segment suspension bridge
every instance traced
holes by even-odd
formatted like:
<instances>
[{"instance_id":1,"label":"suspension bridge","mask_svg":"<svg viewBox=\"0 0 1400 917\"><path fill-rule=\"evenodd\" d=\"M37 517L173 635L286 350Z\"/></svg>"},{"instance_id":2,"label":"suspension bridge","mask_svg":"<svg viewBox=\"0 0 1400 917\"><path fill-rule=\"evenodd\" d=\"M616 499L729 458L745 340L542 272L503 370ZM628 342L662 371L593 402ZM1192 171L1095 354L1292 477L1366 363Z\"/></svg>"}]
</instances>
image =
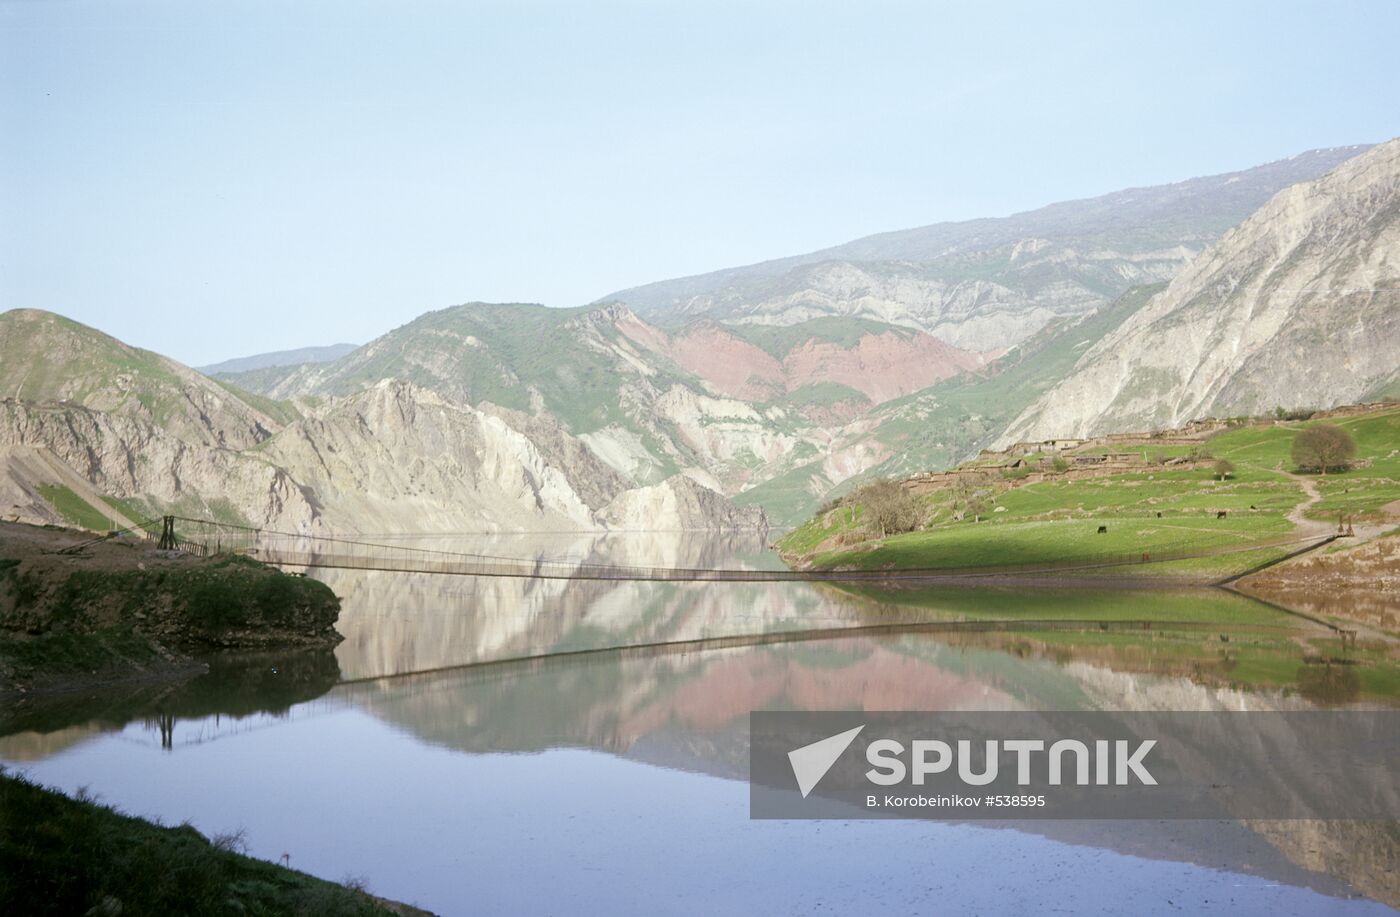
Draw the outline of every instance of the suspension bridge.
<instances>
[{"instance_id":1,"label":"suspension bridge","mask_svg":"<svg viewBox=\"0 0 1400 917\"><path fill-rule=\"evenodd\" d=\"M586 560L507 557L343 536L279 531L214 520L168 515L158 520L145 520L127 531L164 549L198 555L241 554L278 567L298 569L339 569L464 576L572 580L683 582L873 582L1013 576L1049 576L1123 568L1274 548L1289 548L1289 554L1318 547L1337 537L1299 536L1208 547L1186 543L1148 551L1102 552L1051 563L1037 563L860 570L764 569L733 567L684 567L603 563Z\"/></svg>"}]
</instances>

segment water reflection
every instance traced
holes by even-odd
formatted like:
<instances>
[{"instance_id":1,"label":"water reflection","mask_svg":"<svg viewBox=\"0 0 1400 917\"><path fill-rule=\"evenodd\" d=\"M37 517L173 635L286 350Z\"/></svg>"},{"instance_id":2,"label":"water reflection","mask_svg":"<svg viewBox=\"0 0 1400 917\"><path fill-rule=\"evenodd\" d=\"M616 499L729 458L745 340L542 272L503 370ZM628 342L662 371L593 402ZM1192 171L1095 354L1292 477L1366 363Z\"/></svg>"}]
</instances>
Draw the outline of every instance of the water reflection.
<instances>
[{"instance_id":1,"label":"water reflection","mask_svg":"<svg viewBox=\"0 0 1400 917\"><path fill-rule=\"evenodd\" d=\"M979 710L1054 710L1309 709L1312 705L1304 695L1204 687L1181 677L1122 673L1087 663L1067 665L1049 658L1021 658L998 651L948 644L938 637L911 635L688 653L647 654L628 652L564 660L543 660L343 686L329 695L370 713L425 743L473 754L536 752L562 747L590 748L654 765L735 779L747 778L747 715L752 709ZM1380 901L1400 906L1400 828L1395 823L1259 822L1006 822L996 827L1134 855L1227 868L1341 895L1347 884ZM1344 884L1305 874L1312 869ZM1272 847L1262 855L1261 836Z\"/></svg>"},{"instance_id":2,"label":"water reflection","mask_svg":"<svg viewBox=\"0 0 1400 917\"><path fill-rule=\"evenodd\" d=\"M208 672L180 682L114 686L27 700L0 710L0 737L0 756L14 760L31 760L49 755L74 742L139 721L160 734L162 747L171 748L176 723L214 716L235 719L260 714L283 715L295 705L320 697L340 681L340 671L333 652L322 648L278 652L224 653L204 657Z\"/></svg>"},{"instance_id":3,"label":"water reflection","mask_svg":"<svg viewBox=\"0 0 1400 917\"><path fill-rule=\"evenodd\" d=\"M1396 703L1397 665L1392 645L1343 642L1332 630L1229 593L985 588L874 590L803 584L680 584L497 579L328 570L321 575L343 599L342 643L333 653L214 660L209 674L181 685L80 698L4 712L0 759L30 762L38 778L93 784L111 800L222 830L245 826L277 856L298 830L330 878L365 870L385 883L375 889L454 913L462 886L424 873L424 863L445 869L468 849L486 871L472 886L483 901L499 901L509 864L543 857L557 870L550 888L524 880L508 900L522 910L579 909L564 890L594 887L598 911L628 909L612 887L593 886L565 848L554 850L540 836L576 837L600 851L607 868L661 894L661 883L720 891L679 857L648 877L626 859L684 829L695 842L761 859L771 882L748 889L747 910L761 910L770 886L797 875L862 911L897 910L898 894L877 908L856 892L911 889L932 866L899 859L892 838L916 838L952 856L949 826L752 825L740 803L747 766L747 715L752 709L1131 710L1287 709ZM1356 893L1399 904L1400 844L1394 823L1042 823L957 829L957 846L985 844L988 859L1015 850L1027 877L1053 877L1097 863L1111 883L1129 881L1142 862L1197 864L1183 881L1194 891L1217 888L1219 870L1328 896L1332 905ZM681 566L773 566L760 541L633 537L461 540L450 547L505 556ZM510 794L512 775L497 762L532 754L536 779L572 782L597 821L583 840L558 805ZM911 873L852 875L835 864L854 860L857 840ZM658 767L671 775L666 804L638 810L632 796ZM146 788L165 759L191 789L184 795L152 797ZM484 831L440 836L444 824L486 819L505 794L512 802ZM406 776L436 796L420 809L398 803ZM1273 899L1256 890L1249 902L1268 912L1303 907L1304 898ZM365 824L331 815L347 798L376 812ZM749 848L758 832L781 832L781 846ZM1093 904L1082 889L1060 903ZM276 758L282 764L270 773L253 763ZM1094 850L1127 856L1106 864ZM199 786L226 788L215 800Z\"/></svg>"}]
</instances>

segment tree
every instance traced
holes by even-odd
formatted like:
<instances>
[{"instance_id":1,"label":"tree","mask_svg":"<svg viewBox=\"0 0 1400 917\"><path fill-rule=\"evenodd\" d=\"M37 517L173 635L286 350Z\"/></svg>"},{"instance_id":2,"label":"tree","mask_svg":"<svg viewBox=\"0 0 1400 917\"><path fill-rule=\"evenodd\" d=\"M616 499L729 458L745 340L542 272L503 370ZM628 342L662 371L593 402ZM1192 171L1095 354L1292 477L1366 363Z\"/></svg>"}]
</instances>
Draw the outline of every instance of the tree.
<instances>
[{"instance_id":1,"label":"tree","mask_svg":"<svg viewBox=\"0 0 1400 917\"><path fill-rule=\"evenodd\" d=\"M1227 459L1221 458L1216 461L1213 467L1214 473L1222 482L1233 473L1235 469L1234 465Z\"/></svg>"},{"instance_id":2,"label":"tree","mask_svg":"<svg viewBox=\"0 0 1400 917\"><path fill-rule=\"evenodd\" d=\"M1346 430L1338 426L1327 424L1317 424L1300 431L1294 438L1292 448L1292 460L1299 469L1319 470L1324 476L1329 469L1344 468L1355 455L1356 447L1352 438Z\"/></svg>"},{"instance_id":3,"label":"tree","mask_svg":"<svg viewBox=\"0 0 1400 917\"><path fill-rule=\"evenodd\" d=\"M864 486L853 497L863 508L865 521L882 537L889 535L912 531L917 528L922 520L923 512L919 499L896 481L888 479L880 479Z\"/></svg>"}]
</instances>

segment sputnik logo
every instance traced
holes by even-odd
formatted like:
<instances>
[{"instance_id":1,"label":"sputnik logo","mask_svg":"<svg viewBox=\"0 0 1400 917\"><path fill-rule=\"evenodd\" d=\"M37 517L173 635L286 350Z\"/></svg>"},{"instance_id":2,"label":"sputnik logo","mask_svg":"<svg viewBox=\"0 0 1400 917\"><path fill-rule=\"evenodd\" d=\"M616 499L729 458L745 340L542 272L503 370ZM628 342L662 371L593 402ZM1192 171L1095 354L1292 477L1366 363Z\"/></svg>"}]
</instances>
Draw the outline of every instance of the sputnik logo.
<instances>
[{"instance_id":1,"label":"sputnik logo","mask_svg":"<svg viewBox=\"0 0 1400 917\"><path fill-rule=\"evenodd\" d=\"M854 728L793 750L787 754L803 798L806 798L863 729L863 725Z\"/></svg>"}]
</instances>

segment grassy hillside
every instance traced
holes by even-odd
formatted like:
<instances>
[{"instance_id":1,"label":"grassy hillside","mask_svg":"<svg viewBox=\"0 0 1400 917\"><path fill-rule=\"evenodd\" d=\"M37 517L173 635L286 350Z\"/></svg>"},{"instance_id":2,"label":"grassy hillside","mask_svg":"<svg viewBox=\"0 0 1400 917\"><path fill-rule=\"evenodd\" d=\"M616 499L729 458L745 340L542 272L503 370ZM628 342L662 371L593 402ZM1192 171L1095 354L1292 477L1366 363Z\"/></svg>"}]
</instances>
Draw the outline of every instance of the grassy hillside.
<instances>
[{"instance_id":1,"label":"grassy hillside","mask_svg":"<svg viewBox=\"0 0 1400 917\"><path fill-rule=\"evenodd\" d=\"M10 914L43 915L119 914L289 915L294 914L385 915L394 913L363 892L243 855L243 841L239 835L216 837L212 842L190 826L168 827L138 819L99 804L84 793L73 799L15 776L0 774L0 889L0 910Z\"/></svg>"},{"instance_id":2,"label":"grassy hillside","mask_svg":"<svg viewBox=\"0 0 1400 917\"><path fill-rule=\"evenodd\" d=\"M95 532L104 532L112 528L112 519L105 507L94 507L68 487L61 484L39 484L35 487L43 497L64 520L77 527Z\"/></svg>"},{"instance_id":3,"label":"grassy hillside","mask_svg":"<svg viewBox=\"0 0 1400 917\"><path fill-rule=\"evenodd\" d=\"M1342 474L1308 475L1323 499L1308 509L1308 518L1336 521L1340 513L1364 521L1380 520L1384 506L1400 499L1400 405L1357 416L1271 426L1250 426L1224 433L1211 440L1210 447L1213 453L1243 468L1289 469L1292 465L1290 453L1293 436L1300 430L1319 422L1338 425L1350 433L1357 446L1357 461L1352 469Z\"/></svg>"},{"instance_id":4,"label":"grassy hillside","mask_svg":"<svg viewBox=\"0 0 1400 917\"><path fill-rule=\"evenodd\" d=\"M219 372L210 376L221 385L232 386L240 391L266 395L288 380L304 372L309 364L268 367L235 372Z\"/></svg>"},{"instance_id":5,"label":"grassy hillside","mask_svg":"<svg viewBox=\"0 0 1400 917\"><path fill-rule=\"evenodd\" d=\"M267 415L279 424L290 424L301 418L301 412L291 403L270 398L244 388L234 383L221 379L212 380L231 395Z\"/></svg>"},{"instance_id":6,"label":"grassy hillside","mask_svg":"<svg viewBox=\"0 0 1400 917\"><path fill-rule=\"evenodd\" d=\"M332 365L321 388L331 394L350 394L387 377L411 382L475 404L484 401L529 413L536 397L575 434L591 432L612 424L633 427L619 399L617 358L601 349L586 346L586 339L599 334L609 340L617 334L606 322L586 323L587 308L558 309L528 304L470 304L428 313Z\"/></svg>"},{"instance_id":7,"label":"grassy hillside","mask_svg":"<svg viewBox=\"0 0 1400 917\"><path fill-rule=\"evenodd\" d=\"M1248 422L1214 436L1202 445L1139 449L1150 464L1142 470L1074 481L1061 474L1037 483L1020 484L1015 472L1000 471L981 481L942 488L911 498L917 507L917 530L880 538L861 491L804 524L778 543L792 561L820 568L958 568L1091 562L1099 557L1221 552L1216 556L1131 568L1156 573L1224 576L1285 553L1291 548L1259 545L1284 540L1297 531L1287 515L1309 499L1302 479L1292 471L1290 453L1295 434L1313 423L1335 423L1350 431L1358 446L1358 460L1349 472L1305 476L1322 498L1306 508L1307 519L1335 520L1339 511L1355 515L1359 521L1380 520L1387 505L1400 498L1400 408L1379 408L1364 415L1296 423ZM1194 450L1200 453L1196 466L1185 470L1159 463ZM1210 467L1214 459L1227 459L1235 468L1224 481Z\"/></svg>"},{"instance_id":8,"label":"grassy hillside","mask_svg":"<svg viewBox=\"0 0 1400 917\"><path fill-rule=\"evenodd\" d=\"M223 386L164 356L128 345L97 330L55 314L36 310L14 310L0 314L0 396L31 402L69 402L100 411L140 418L193 441L212 442L238 449L251 446L290 419L286 406Z\"/></svg>"},{"instance_id":9,"label":"grassy hillside","mask_svg":"<svg viewBox=\"0 0 1400 917\"><path fill-rule=\"evenodd\" d=\"M185 383L173 363L156 353L129 346L96 330L59 315L33 310L15 310L0 314L0 391L6 396L31 401L67 400L82 403L116 394L111 390L118 376L130 380L130 396L142 400L158 419L173 407L171 393Z\"/></svg>"}]
</instances>

